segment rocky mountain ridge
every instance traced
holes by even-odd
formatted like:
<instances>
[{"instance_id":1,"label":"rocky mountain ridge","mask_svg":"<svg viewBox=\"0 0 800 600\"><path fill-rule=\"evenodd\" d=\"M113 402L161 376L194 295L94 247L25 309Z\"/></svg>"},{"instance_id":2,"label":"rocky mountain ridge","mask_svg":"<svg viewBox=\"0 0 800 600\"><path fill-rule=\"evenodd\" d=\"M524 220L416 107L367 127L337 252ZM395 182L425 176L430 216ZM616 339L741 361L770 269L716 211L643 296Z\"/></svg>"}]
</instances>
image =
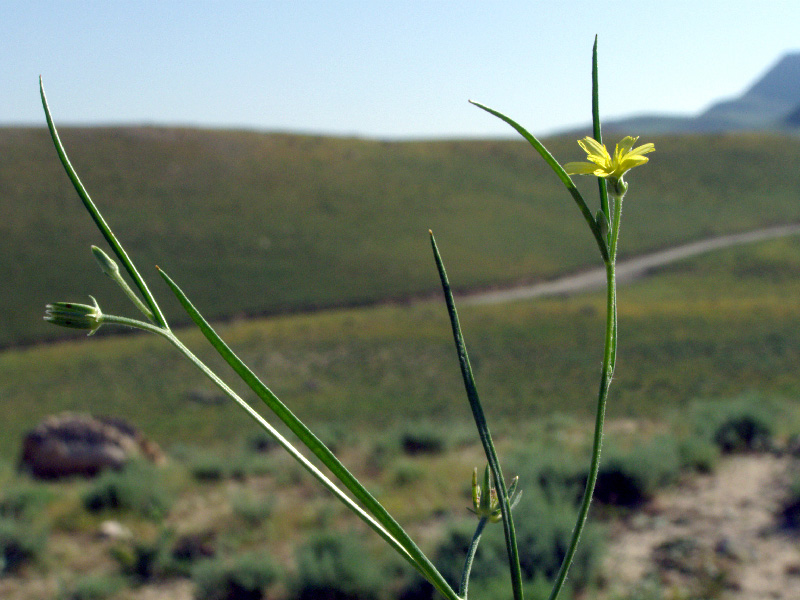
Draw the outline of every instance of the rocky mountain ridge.
<instances>
[{"instance_id":1,"label":"rocky mountain ridge","mask_svg":"<svg viewBox=\"0 0 800 600\"><path fill-rule=\"evenodd\" d=\"M783 56L758 79L741 96L716 102L696 116L643 115L607 122L604 127L616 131L636 131L641 134L708 133L719 133L737 131L769 131L794 134L800 133L800 52L793 52Z\"/></svg>"}]
</instances>

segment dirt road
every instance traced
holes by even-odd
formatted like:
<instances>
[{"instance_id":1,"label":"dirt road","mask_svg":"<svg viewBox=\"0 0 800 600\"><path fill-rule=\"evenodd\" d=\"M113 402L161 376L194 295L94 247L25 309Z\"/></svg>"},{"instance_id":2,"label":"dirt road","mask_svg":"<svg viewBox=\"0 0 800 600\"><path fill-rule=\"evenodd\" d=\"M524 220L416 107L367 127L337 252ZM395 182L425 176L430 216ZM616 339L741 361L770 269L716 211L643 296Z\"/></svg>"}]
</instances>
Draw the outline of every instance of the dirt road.
<instances>
[{"instance_id":1,"label":"dirt road","mask_svg":"<svg viewBox=\"0 0 800 600\"><path fill-rule=\"evenodd\" d=\"M684 259L727 247L762 241L792 235L800 234L800 224L789 224L766 228L748 232L711 238L644 255L617 263L617 276L618 282L630 281L644 275L651 269ZM605 283L605 267L598 268L560 278L555 280L509 289L466 295L460 299L460 304L494 304L555 295L568 295L604 287Z\"/></svg>"}]
</instances>

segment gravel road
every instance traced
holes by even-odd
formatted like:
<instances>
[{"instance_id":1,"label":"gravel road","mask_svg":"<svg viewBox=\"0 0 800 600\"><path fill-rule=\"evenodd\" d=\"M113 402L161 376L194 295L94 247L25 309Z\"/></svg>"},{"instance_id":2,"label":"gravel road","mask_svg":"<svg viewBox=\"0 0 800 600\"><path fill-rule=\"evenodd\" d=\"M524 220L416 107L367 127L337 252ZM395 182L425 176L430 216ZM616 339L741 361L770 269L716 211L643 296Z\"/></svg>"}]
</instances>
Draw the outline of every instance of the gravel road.
<instances>
[{"instance_id":1,"label":"gravel road","mask_svg":"<svg viewBox=\"0 0 800 600\"><path fill-rule=\"evenodd\" d=\"M800 224L787 224L736 234L715 237L617 262L617 282L629 281L646 275L649 270L681 260L719 249L793 235L800 234ZM605 267L601 267L549 281L509 289L475 293L463 296L460 300L460 304L495 304L527 299L558 295L568 295L605 287Z\"/></svg>"}]
</instances>

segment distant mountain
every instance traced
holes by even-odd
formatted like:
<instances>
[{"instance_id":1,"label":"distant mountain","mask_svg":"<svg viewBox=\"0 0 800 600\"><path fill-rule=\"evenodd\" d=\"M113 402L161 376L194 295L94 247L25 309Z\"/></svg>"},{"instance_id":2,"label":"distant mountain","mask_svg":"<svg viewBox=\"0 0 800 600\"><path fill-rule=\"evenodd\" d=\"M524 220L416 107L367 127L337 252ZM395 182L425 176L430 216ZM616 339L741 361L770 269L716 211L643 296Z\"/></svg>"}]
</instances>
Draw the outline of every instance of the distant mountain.
<instances>
[{"instance_id":1,"label":"distant mountain","mask_svg":"<svg viewBox=\"0 0 800 600\"><path fill-rule=\"evenodd\" d=\"M736 98L719 101L697 116L644 115L608 122L605 127L613 130L634 131L641 134L704 133L750 130L800 133L800 52L785 55L745 92Z\"/></svg>"}]
</instances>

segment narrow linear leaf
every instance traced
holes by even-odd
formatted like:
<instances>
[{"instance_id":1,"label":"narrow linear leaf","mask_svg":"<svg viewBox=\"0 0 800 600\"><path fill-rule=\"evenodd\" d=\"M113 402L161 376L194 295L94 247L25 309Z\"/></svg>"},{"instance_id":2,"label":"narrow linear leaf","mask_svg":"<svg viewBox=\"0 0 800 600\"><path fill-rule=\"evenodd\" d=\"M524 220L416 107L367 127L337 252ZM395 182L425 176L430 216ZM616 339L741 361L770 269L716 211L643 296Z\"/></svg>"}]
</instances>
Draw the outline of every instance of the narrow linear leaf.
<instances>
[{"instance_id":1,"label":"narrow linear leaf","mask_svg":"<svg viewBox=\"0 0 800 600\"><path fill-rule=\"evenodd\" d=\"M470 100L471 104L501 119L517 131L540 155L560 179L572 196L594 236L604 261L608 260L608 249L592 213L579 191L569 176L560 164L536 137L515 121L503 114L482 104Z\"/></svg>"},{"instance_id":2,"label":"narrow linear leaf","mask_svg":"<svg viewBox=\"0 0 800 600\"><path fill-rule=\"evenodd\" d=\"M443 595L454 600L459 598L434 566L405 531L386 510L347 469L338 459L277 397L241 360L219 336L177 285L162 269L158 270L180 303L209 342L249 387L301 441L344 485L400 544L411 558L411 562Z\"/></svg>"},{"instance_id":3,"label":"narrow linear leaf","mask_svg":"<svg viewBox=\"0 0 800 600\"><path fill-rule=\"evenodd\" d=\"M164 336L183 353L224 392L238 404L252 418L264 429L296 460L327 489L384 539L390 546L416 568L416 564L400 543L379 523L349 497L343 491L304 456L271 425L192 353L170 332L159 329L155 332Z\"/></svg>"},{"instance_id":4,"label":"narrow linear leaf","mask_svg":"<svg viewBox=\"0 0 800 600\"><path fill-rule=\"evenodd\" d=\"M518 549L507 489L496 452L478 393L461 329L451 289L441 257L432 232L430 232L431 243L442 286L453 333L457 354L468 399L489 466L494 476L501 511L510 569L513 592L515 600L522 600L523 596L521 572Z\"/></svg>"},{"instance_id":5,"label":"narrow linear leaf","mask_svg":"<svg viewBox=\"0 0 800 600\"><path fill-rule=\"evenodd\" d=\"M155 323L161 327L168 328L166 321L150 291L120 243L94 204L71 163L62 144L51 115L44 90L42 78L40 76L40 95L49 131L60 161L84 205L98 228L125 268L140 291L152 313Z\"/></svg>"},{"instance_id":6,"label":"narrow linear leaf","mask_svg":"<svg viewBox=\"0 0 800 600\"><path fill-rule=\"evenodd\" d=\"M593 130L593 136L595 140L602 144L602 138L601 123L599 113L599 88L598 65L598 38L596 35L593 47L592 66L592 108ZM606 217L610 216L606 178L598 177L597 181L600 199L600 206Z\"/></svg>"}]
</instances>

